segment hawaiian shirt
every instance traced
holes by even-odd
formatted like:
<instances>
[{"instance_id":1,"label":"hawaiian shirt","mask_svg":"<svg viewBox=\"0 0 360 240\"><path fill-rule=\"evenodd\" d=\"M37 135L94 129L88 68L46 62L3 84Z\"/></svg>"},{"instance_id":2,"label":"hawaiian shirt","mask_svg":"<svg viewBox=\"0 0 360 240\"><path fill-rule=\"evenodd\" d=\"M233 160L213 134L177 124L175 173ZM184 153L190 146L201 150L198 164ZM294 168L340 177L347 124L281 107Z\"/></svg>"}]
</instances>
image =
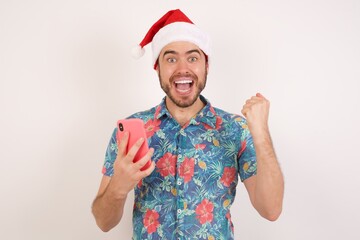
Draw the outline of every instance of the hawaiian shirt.
<instances>
[{"instance_id":1,"label":"hawaiian shirt","mask_svg":"<svg viewBox=\"0 0 360 240\"><path fill-rule=\"evenodd\" d=\"M235 197L238 177L243 181L256 173L257 166L253 141L245 119L238 115L228 113L211 105L202 95L201 100L207 105L183 127L172 117L166 107L164 98L161 104L149 110L137 113L129 117L142 119L145 123L148 145L155 150L152 159L156 164L155 170L147 177L138 183L134 190L135 198L133 213L133 240L147 239L151 240L158 239L222 239L226 240L234 239L233 225L231 220L230 209ZM115 128L107 149L103 171L106 176L113 176L113 164L117 155L117 141Z\"/></svg>"}]
</instances>

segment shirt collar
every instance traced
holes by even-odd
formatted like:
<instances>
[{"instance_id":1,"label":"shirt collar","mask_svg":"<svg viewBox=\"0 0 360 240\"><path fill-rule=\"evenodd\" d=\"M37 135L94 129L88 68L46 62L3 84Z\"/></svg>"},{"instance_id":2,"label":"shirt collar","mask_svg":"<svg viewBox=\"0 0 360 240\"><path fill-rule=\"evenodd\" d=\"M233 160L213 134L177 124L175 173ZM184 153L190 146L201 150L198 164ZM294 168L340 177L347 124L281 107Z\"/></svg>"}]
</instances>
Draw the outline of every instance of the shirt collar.
<instances>
[{"instance_id":1,"label":"shirt collar","mask_svg":"<svg viewBox=\"0 0 360 240\"><path fill-rule=\"evenodd\" d=\"M159 119L163 117L164 116L168 116L166 117L172 118L172 117L168 110L167 110L165 101L166 97L164 97L161 102L156 108L155 113L154 115L155 119Z\"/></svg>"},{"instance_id":2,"label":"shirt collar","mask_svg":"<svg viewBox=\"0 0 360 240\"><path fill-rule=\"evenodd\" d=\"M200 123L201 122L206 124L214 128L216 127L216 114L215 110L207 99L201 95L200 96L201 101L205 104L204 108L201 109L196 116L191 119L189 123L191 125L199 125ZM164 97L161 102L156 108L155 113L154 115L155 119L159 119L163 117L167 117L172 118L172 117L169 111L167 110L165 101L166 97Z\"/></svg>"}]
</instances>

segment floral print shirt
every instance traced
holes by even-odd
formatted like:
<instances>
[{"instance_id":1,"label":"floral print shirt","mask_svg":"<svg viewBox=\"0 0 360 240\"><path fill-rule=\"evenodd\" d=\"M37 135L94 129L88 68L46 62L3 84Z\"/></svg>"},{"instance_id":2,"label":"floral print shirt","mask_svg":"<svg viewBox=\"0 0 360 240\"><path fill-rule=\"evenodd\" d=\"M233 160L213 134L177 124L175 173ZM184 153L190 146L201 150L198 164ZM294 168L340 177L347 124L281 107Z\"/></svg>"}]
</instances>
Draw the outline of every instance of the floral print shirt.
<instances>
[{"instance_id":1,"label":"floral print shirt","mask_svg":"<svg viewBox=\"0 0 360 240\"><path fill-rule=\"evenodd\" d=\"M184 126L180 126L167 110L164 98L161 104L147 111L136 113L129 117L142 119L145 123L148 145L155 149L152 160L156 163L156 167L152 174L140 181L135 188L135 200L133 212L133 240L147 239L151 240L158 239L221 239L228 240L234 238L233 225L231 221L230 208L234 200L238 178L243 181L256 173L256 157L252 139L245 119L238 115L228 113L212 106L202 95L201 100L207 105ZM117 153L117 141L115 128L107 149L103 172L106 176L113 176L113 166Z\"/></svg>"}]
</instances>

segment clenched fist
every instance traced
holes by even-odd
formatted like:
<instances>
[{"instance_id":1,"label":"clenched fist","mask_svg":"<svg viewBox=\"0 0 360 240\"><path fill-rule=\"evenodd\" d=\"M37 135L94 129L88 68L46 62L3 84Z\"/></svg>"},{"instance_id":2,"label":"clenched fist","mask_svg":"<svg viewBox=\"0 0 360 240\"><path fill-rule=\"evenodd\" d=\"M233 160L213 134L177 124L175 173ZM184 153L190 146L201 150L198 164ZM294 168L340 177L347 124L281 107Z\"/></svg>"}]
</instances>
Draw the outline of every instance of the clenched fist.
<instances>
[{"instance_id":1,"label":"clenched fist","mask_svg":"<svg viewBox=\"0 0 360 240\"><path fill-rule=\"evenodd\" d=\"M268 119L269 113L270 103L264 96L257 92L256 96L253 96L249 99L248 99L243 107L242 111L241 111L247 120L248 126L251 133L254 136L266 134L268 133Z\"/></svg>"}]
</instances>

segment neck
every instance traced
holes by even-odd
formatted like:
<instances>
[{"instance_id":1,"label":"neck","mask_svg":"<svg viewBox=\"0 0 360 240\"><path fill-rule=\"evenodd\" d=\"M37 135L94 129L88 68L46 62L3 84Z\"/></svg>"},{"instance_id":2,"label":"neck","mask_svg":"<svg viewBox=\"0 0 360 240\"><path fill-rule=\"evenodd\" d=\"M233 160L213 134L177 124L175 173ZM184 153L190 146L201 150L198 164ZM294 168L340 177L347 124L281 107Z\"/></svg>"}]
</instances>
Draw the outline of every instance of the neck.
<instances>
[{"instance_id":1,"label":"neck","mask_svg":"<svg viewBox=\"0 0 360 240\"><path fill-rule=\"evenodd\" d=\"M191 118L195 116L205 105L201 100L200 97L194 102L194 104L188 107L183 108L176 105L167 97L166 98L166 105L168 110L175 120L182 126L189 122Z\"/></svg>"}]
</instances>

